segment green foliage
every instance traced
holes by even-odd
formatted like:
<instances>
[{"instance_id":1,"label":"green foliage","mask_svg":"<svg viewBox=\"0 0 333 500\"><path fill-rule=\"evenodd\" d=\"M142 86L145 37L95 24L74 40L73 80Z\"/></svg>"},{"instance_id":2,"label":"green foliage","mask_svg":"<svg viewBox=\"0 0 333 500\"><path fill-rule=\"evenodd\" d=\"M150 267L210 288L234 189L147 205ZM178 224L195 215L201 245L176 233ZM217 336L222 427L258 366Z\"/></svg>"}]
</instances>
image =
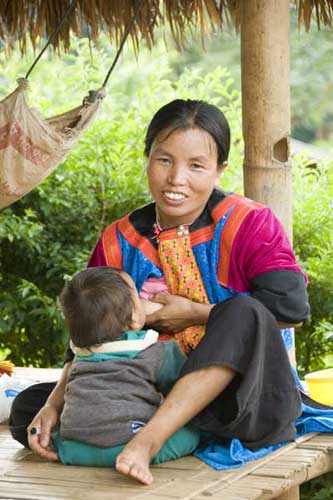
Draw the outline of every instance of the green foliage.
<instances>
[{"instance_id":1,"label":"green foliage","mask_svg":"<svg viewBox=\"0 0 333 500\"><path fill-rule=\"evenodd\" d=\"M239 176L242 150L240 119L240 93L234 90L230 75L225 69L217 68L209 74L202 74L198 71L184 71L177 81L170 77L171 70L165 57L156 57L145 67L146 55L143 50L142 75L134 76L135 61L122 65L119 72L124 76L110 85L110 96L105 99L103 109L94 124L67 158L44 182L21 200L0 213L0 306L3 314L0 323L0 352L7 348L8 358L20 365L51 366L60 362L64 351L66 335L57 300L66 278L86 266L90 254L102 230L106 225L149 200L145 177L145 160L143 156L143 141L148 123L155 111L163 104L177 97L205 99L218 105L225 111L233 129L233 166L224 181L228 190L237 185L241 187ZM87 88L98 87L107 64L112 58L106 44L101 39L101 47L91 63L88 47L81 41L76 44L76 53L59 60L44 60L32 76L29 100L35 107L37 103L45 114L54 114L77 104L77 97L85 95ZM16 55L2 72L3 92L17 71L21 74L23 64ZM46 87L45 74L50 78Z\"/></svg>"},{"instance_id":2,"label":"green foliage","mask_svg":"<svg viewBox=\"0 0 333 500\"><path fill-rule=\"evenodd\" d=\"M326 29L317 30L315 26L308 32L299 33L297 16L293 15L291 19L291 76L290 80L291 86L291 108L293 131L293 137L311 143L315 137L333 141L332 111L333 89L332 71L328 61L332 61L332 49L333 35L332 30Z\"/></svg>"},{"instance_id":3,"label":"green foliage","mask_svg":"<svg viewBox=\"0 0 333 500\"><path fill-rule=\"evenodd\" d=\"M301 500L331 500L333 497L333 472L324 475L306 483L301 486L300 491L301 495L300 496Z\"/></svg>"},{"instance_id":4,"label":"green foliage","mask_svg":"<svg viewBox=\"0 0 333 500\"><path fill-rule=\"evenodd\" d=\"M333 163L325 163L314 166L304 157L300 157L295 161L294 170L294 247L303 268L309 276L309 284L308 289L311 307L311 316L304 326L296 332L296 349L299 368L302 373L317 370L333 364L330 354L333 350L333 284L333 238L333 220L332 216L333 204Z\"/></svg>"}]
</instances>

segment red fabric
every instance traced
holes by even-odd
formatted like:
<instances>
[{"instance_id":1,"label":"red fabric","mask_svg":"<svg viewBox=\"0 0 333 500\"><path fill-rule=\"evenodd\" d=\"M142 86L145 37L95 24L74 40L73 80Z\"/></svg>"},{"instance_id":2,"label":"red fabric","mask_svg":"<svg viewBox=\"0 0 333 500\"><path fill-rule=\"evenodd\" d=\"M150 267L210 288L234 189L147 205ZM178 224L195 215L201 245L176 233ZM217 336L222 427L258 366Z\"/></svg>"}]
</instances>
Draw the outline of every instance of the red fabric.
<instances>
[{"instance_id":1,"label":"red fabric","mask_svg":"<svg viewBox=\"0 0 333 500\"><path fill-rule=\"evenodd\" d=\"M228 285L231 289L241 292L251 291L251 280L256 276L270 271L283 270L290 270L303 273L297 262L288 238L280 222L269 208L264 208L251 211L242 224L235 238L231 252L230 265L228 279Z\"/></svg>"},{"instance_id":2,"label":"red fabric","mask_svg":"<svg viewBox=\"0 0 333 500\"><path fill-rule=\"evenodd\" d=\"M101 239L100 237L93 252L89 260L87 268L88 267L92 267L107 266L107 263L105 254L102 241L102 237Z\"/></svg>"}]
</instances>

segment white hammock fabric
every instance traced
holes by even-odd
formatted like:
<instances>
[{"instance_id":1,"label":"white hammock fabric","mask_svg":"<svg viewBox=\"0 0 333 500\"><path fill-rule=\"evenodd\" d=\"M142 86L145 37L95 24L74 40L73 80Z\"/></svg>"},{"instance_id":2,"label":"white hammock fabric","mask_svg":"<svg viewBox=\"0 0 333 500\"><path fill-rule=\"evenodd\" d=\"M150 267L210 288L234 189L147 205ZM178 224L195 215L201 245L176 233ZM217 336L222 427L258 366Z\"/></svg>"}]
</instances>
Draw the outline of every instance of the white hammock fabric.
<instances>
[{"instance_id":1,"label":"white hammock fabric","mask_svg":"<svg viewBox=\"0 0 333 500\"><path fill-rule=\"evenodd\" d=\"M34 110L29 107L25 99L24 93L27 87L27 80L21 78L15 91L0 102L0 209L9 206L29 192L51 173L78 141L83 132L89 127L97 112L105 95L104 87L100 91L90 92L90 96L84 99L82 105L65 113L45 120Z\"/></svg>"}]
</instances>

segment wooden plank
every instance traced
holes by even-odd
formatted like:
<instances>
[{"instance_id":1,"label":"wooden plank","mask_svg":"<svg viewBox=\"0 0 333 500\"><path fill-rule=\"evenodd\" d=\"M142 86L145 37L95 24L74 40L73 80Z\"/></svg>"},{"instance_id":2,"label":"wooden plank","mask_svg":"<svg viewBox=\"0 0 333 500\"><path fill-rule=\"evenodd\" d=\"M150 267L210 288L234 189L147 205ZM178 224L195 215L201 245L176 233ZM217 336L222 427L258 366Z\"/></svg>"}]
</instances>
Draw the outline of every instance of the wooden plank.
<instances>
[{"instance_id":1,"label":"wooden plank","mask_svg":"<svg viewBox=\"0 0 333 500\"><path fill-rule=\"evenodd\" d=\"M107 481L100 482L96 481L91 477L91 481L72 480L68 477L64 477L63 479L58 478L53 478L49 476L39 477L35 478L31 477L18 477L0 476L0 492L2 484L11 484L14 486L18 484L25 485L31 485L53 487L60 487L72 489L74 488L81 489L84 491L88 488L93 488L97 491L109 490L118 491L120 495L122 495L127 492L137 494L138 489L144 488L148 488L149 491L154 491L158 488L158 484L153 484L150 486L145 487L134 481L130 480L126 483L111 479Z\"/></svg>"},{"instance_id":2,"label":"wooden plank","mask_svg":"<svg viewBox=\"0 0 333 500\"><path fill-rule=\"evenodd\" d=\"M125 493L120 495L118 492L114 493L109 488L104 491L94 491L86 489L84 490L80 489L58 488L51 487L46 489L45 485L39 486L29 484L13 486L12 484L1 484L0 494L1 500L5 499L40 500L64 500L68 499L91 500L92 498L95 500L121 500L129 500L135 498L135 493Z\"/></svg>"},{"instance_id":3,"label":"wooden plank","mask_svg":"<svg viewBox=\"0 0 333 500\"><path fill-rule=\"evenodd\" d=\"M301 446L297 449L306 449L310 450L311 449L327 451L333 451L333 441L329 441L325 442L323 441L321 442L310 442L303 446Z\"/></svg>"},{"instance_id":4,"label":"wooden plank","mask_svg":"<svg viewBox=\"0 0 333 500\"><path fill-rule=\"evenodd\" d=\"M164 495L174 499L177 498L186 499L202 493L208 488L214 484L214 482L205 484L201 481L191 480L184 477L176 481L172 482L172 484L167 484L157 489L156 493L160 495Z\"/></svg>"},{"instance_id":5,"label":"wooden plank","mask_svg":"<svg viewBox=\"0 0 333 500\"><path fill-rule=\"evenodd\" d=\"M263 493L261 489L257 488L251 489L234 484L223 489L218 493L211 496L210 494L209 497L205 491L205 495L199 495L192 497L195 500L206 500L210 499L215 500L235 500L233 499L242 500L256 500L262 498Z\"/></svg>"},{"instance_id":6,"label":"wooden plank","mask_svg":"<svg viewBox=\"0 0 333 500\"><path fill-rule=\"evenodd\" d=\"M207 471L206 469L196 473L196 480L200 480L203 482L209 482L218 480L223 481L229 479L234 476L234 471L229 469L229 470L218 471L211 468L210 467Z\"/></svg>"},{"instance_id":7,"label":"wooden plank","mask_svg":"<svg viewBox=\"0 0 333 500\"><path fill-rule=\"evenodd\" d=\"M248 494L250 498L274 498L289 489L294 485L292 480L269 477L264 477L251 475L242 478L238 481L231 484L220 484L218 488L212 488L206 491L205 494L209 493L212 498L222 498L226 500L229 499L229 495L242 492Z\"/></svg>"},{"instance_id":8,"label":"wooden plank","mask_svg":"<svg viewBox=\"0 0 333 500\"><path fill-rule=\"evenodd\" d=\"M154 493L144 493L133 497L133 500L167 500L174 497L167 496ZM182 497L177 497L180 498Z\"/></svg>"},{"instance_id":9,"label":"wooden plank","mask_svg":"<svg viewBox=\"0 0 333 500\"><path fill-rule=\"evenodd\" d=\"M73 466L67 466L60 464L51 462L35 463L24 462L26 463L20 463L10 464L2 474L5 479L12 478L16 478L21 480L44 479L52 478L52 480L61 481L61 480L81 482L84 487L88 484L99 486L102 485L110 486L110 484L114 484L118 486L124 486L130 488L136 488L138 484L131 479L120 474L112 468L101 468ZM170 481L170 476L158 480L162 482Z\"/></svg>"},{"instance_id":10,"label":"wooden plank","mask_svg":"<svg viewBox=\"0 0 333 500\"><path fill-rule=\"evenodd\" d=\"M204 462L193 456L185 457L155 465L153 466L155 470L161 469L172 470L181 470L185 471L190 470L194 470L198 471L205 470L211 470L211 468L206 464Z\"/></svg>"},{"instance_id":11,"label":"wooden plank","mask_svg":"<svg viewBox=\"0 0 333 500\"><path fill-rule=\"evenodd\" d=\"M222 496L221 496L215 499L218 500L256 500L260 499L261 500L263 498L260 496L246 496L246 493L228 493L228 497ZM194 499L192 500L210 500L211 497L203 496L197 496L192 498Z\"/></svg>"},{"instance_id":12,"label":"wooden plank","mask_svg":"<svg viewBox=\"0 0 333 500\"><path fill-rule=\"evenodd\" d=\"M291 450L286 454L281 457L281 459L286 461L290 461L294 460L295 462L300 461L305 461L305 462L313 460L317 456L321 453L325 453L325 451L320 449L309 449L297 448L292 450Z\"/></svg>"}]
</instances>

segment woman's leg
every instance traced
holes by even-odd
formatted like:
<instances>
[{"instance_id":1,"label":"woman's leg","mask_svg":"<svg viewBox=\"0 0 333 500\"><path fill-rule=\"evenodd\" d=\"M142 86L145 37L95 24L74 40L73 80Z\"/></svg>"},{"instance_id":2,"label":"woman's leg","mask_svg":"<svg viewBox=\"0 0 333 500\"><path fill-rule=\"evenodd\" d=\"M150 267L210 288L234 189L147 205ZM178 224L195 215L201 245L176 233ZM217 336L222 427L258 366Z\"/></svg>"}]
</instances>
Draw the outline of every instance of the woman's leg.
<instances>
[{"instance_id":1,"label":"woman's leg","mask_svg":"<svg viewBox=\"0 0 333 500\"><path fill-rule=\"evenodd\" d=\"M168 395L163 404L145 427L141 429L127 445L122 453L117 457L116 466L117 470L136 479L145 484L150 484L153 479L149 469L149 464L152 457L156 455L166 440L202 410L221 393L234 377L235 372L228 367L216 366L212 366L187 374L178 381Z\"/></svg>"},{"instance_id":2,"label":"woman's leg","mask_svg":"<svg viewBox=\"0 0 333 500\"><path fill-rule=\"evenodd\" d=\"M28 447L27 432L27 428L35 416L45 403L50 394L57 383L53 383L40 383L29 387L17 395L14 400L12 406L9 421L9 428L13 438L23 444L23 446Z\"/></svg>"},{"instance_id":3,"label":"woman's leg","mask_svg":"<svg viewBox=\"0 0 333 500\"><path fill-rule=\"evenodd\" d=\"M149 465L151 457L155 455L168 437L190 420L201 429L212 433L223 440L238 437L244 445L252 449L293 439L295 434L294 420L300 414L300 400L281 335L274 317L261 303L251 297L239 296L219 304L212 309L206 328L206 334L185 363L181 376L159 409L146 426L137 433L117 459L116 466L119 472L129 475L145 484L150 484L152 480Z\"/></svg>"}]
</instances>

